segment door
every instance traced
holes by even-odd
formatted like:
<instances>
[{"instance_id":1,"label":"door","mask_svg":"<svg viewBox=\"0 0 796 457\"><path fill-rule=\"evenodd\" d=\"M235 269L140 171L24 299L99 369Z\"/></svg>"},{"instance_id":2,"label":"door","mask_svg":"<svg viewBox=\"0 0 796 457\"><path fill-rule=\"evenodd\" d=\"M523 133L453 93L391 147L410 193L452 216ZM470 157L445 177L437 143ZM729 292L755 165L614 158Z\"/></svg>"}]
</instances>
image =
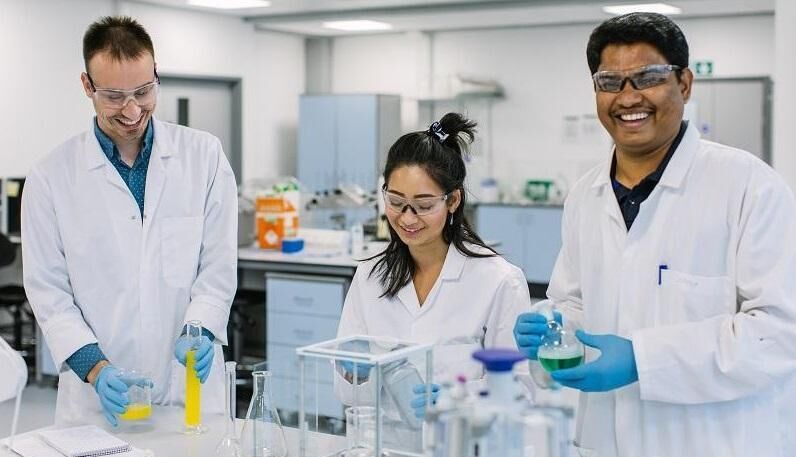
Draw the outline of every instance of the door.
<instances>
[{"instance_id":1,"label":"door","mask_svg":"<svg viewBox=\"0 0 796 457\"><path fill-rule=\"evenodd\" d=\"M160 92L155 114L161 120L190 127L208 132L218 137L235 174L237 181L241 180L241 158L239 133L240 107L236 101L235 92L237 83L233 80L219 80L163 76L161 80Z\"/></svg>"},{"instance_id":2,"label":"door","mask_svg":"<svg viewBox=\"0 0 796 457\"><path fill-rule=\"evenodd\" d=\"M713 79L699 79L694 82L689 110L690 117L697 122L702 138L749 151L766 162L770 163L770 80L766 78L732 78L726 79L717 78Z\"/></svg>"}]
</instances>

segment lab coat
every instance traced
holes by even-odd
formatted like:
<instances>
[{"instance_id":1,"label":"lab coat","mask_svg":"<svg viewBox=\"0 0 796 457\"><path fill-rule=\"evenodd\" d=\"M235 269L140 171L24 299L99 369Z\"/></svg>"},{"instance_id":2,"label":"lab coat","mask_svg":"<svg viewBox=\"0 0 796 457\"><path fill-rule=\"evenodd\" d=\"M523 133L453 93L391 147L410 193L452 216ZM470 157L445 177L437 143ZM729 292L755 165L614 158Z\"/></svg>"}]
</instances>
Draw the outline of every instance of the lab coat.
<instances>
[{"instance_id":1,"label":"lab coat","mask_svg":"<svg viewBox=\"0 0 796 457\"><path fill-rule=\"evenodd\" d=\"M394 298L382 297L383 289L377 277L369 275L377 260L364 261L358 267L346 297L338 331L338 337L357 335L379 336L420 343L433 344L433 383L452 381L461 374L471 381L483 379L484 373L482 365L470 357L474 351L484 348L500 347L517 349L512 334L517 315L530 309L530 298L527 282L522 271L499 256L481 258L467 257L450 245L441 272L421 308L413 281L403 287ZM351 395L343 389L347 383L338 377L336 384L338 393L344 400ZM470 244L470 250L487 252L482 248ZM425 369L421 368L419 373L425 378Z\"/></svg>"},{"instance_id":2,"label":"lab coat","mask_svg":"<svg viewBox=\"0 0 796 457\"><path fill-rule=\"evenodd\" d=\"M784 433L792 434L794 419L777 411L778 404L792 405L795 392L783 389L796 373L796 205L790 189L772 169L747 152L701 140L692 122L654 191L643 204L629 232L626 228L611 185L610 160L585 175L572 190L564 207L563 242L547 294L566 317L592 334L613 333L632 340L639 377L638 382L610 392L580 394L576 440L582 455L606 457L758 456L783 457L794 453L783 444ZM588 351L587 357L594 360L596 351Z\"/></svg>"},{"instance_id":3,"label":"lab coat","mask_svg":"<svg viewBox=\"0 0 796 457\"><path fill-rule=\"evenodd\" d=\"M3 338L0 338L0 402L14 398L21 393L27 382L27 366L24 360L18 351L14 350Z\"/></svg>"},{"instance_id":4,"label":"lab coat","mask_svg":"<svg viewBox=\"0 0 796 457\"><path fill-rule=\"evenodd\" d=\"M184 404L184 369L173 356L174 346L185 322L197 319L216 336L215 355L211 373L202 388L202 413L222 412L224 393L222 344L226 344L226 329L230 305L236 289L237 233L237 194L234 176L218 139L207 133L154 120L154 143L147 174L143 223L137 203L119 174L99 146L92 127L64 143L34 167L27 178L22 207L22 243L25 291L60 373L55 423L82 421L100 415L101 407L92 386L83 382L64 364L66 359L85 344L97 343L114 366L148 371L154 382L152 401L156 404Z\"/></svg>"}]
</instances>

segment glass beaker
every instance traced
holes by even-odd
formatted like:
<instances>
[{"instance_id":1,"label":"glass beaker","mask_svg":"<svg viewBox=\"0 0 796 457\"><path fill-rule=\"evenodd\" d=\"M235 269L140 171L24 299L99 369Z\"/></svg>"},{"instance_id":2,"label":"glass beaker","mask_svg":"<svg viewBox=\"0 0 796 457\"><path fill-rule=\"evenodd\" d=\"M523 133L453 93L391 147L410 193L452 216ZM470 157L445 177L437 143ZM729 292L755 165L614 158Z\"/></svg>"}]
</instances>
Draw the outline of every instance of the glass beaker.
<instances>
[{"instance_id":1,"label":"glass beaker","mask_svg":"<svg viewBox=\"0 0 796 457\"><path fill-rule=\"evenodd\" d=\"M243 456L239 441L235 430L236 408L236 362L232 361L225 363L226 409L227 422L225 435L216 448L215 453L215 457L241 457Z\"/></svg>"},{"instance_id":2,"label":"glass beaker","mask_svg":"<svg viewBox=\"0 0 796 457\"><path fill-rule=\"evenodd\" d=\"M128 387L128 394L129 403L125 412L118 417L122 420L121 425L126 428L137 428L138 426L148 424L152 413L151 395L152 383L149 373L141 370L131 369L122 369L120 372L120 378Z\"/></svg>"},{"instance_id":3,"label":"glass beaker","mask_svg":"<svg viewBox=\"0 0 796 457\"><path fill-rule=\"evenodd\" d=\"M564 329L562 325L553 320L548 322L548 332L542 338L541 344L538 350L538 359L541 365L546 371L550 372L561 369L572 368L582 364L584 359L584 346L576 337L573 333Z\"/></svg>"},{"instance_id":4,"label":"glass beaker","mask_svg":"<svg viewBox=\"0 0 796 457\"><path fill-rule=\"evenodd\" d=\"M411 407L411 403L414 397L413 389L416 385L424 383L416 367L404 360L387 364L384 368L384 383L385 389L391 398L398 411L402 421L412 429L419 429L422 424L422 420L416 417L414 411Z\"/></svg>"},{"instance_id":5,"label":"glass beaker","mask_svg":"<svg viewBox=\"0 0 796 457\"><path fill-rule=\"evenodd\" d=\"M284 432L276 409L273 404L271 394L271 373L267 371L256 371L252 373L254 390L246 416L241 436L241 445L244 457L287 457L287 448Z\"/></svg>"},{"instance_id":6,"label":"glass beaker","mask_svg":"<svg viewBox=\"0 0 796 457\"><path fill-rule=\"evenodd\" d=\"M196 351L201 343L202 331L202 325L200 321L196 320L192 320L187 323L187 331L186 335L191 349L186 352L186 378L185 409L184 432L188 434L200 434L206 431L201 422L201 383L195 368L195 359Z\"/></svg>"},{"instance_id":7,"label":"glass beaker","mask_svg":"<svg viewBox=\"0 0 796 457\"><path fill-rule=\"evenodd\" d=\"M346 425L347 450L344 457L374 457L374 450L376 426L376 407L362 406L360 407L349 407L345 409Z\"/></svg>"}]
</instances>

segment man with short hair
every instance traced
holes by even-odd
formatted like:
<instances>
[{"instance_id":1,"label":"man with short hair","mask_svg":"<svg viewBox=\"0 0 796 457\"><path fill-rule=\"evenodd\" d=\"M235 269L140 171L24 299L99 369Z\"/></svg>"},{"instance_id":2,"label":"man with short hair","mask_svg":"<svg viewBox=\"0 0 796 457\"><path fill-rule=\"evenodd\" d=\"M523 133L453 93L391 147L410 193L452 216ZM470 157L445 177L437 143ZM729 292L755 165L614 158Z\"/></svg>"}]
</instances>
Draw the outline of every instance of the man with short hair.
<instances>
[{"instance_id":1,"label":"man with short hair","mask_svg":"<svg viewBox=\"0 0 796 457\"><path fill-rule=\"evenodd\" d=\"M160 81L156 69L154 47L146 30L130 17L105 17L90 25L84 36L83 49L86 71L81 74L82 86L96 109L89 130L66 141L35 166L27 177L22 209L22 240L25 290L56 364L60 369L56 422L86 419L86 413L102 413L113 426L130 403L125 392L132 383L153 382L153 404L183 403L185 374L178 364L185 365L187 350L196 349L196 371L203 384L203 410L223 411L223 363L220 346L225 343L229 310L236 287L237 236L237 192L234 176L218 139L207 133L159 121L153 117ZM201 320L204 334L198 347L188 347L184 326L190 320ZM147 380L125 376L122 370L134 369L149 375Z\"/></svg>"},{"instance_id":2,"label":"man with short hair","mask_svg":"<svg viewBox=\"0 0 796 457\"><path fill-rule=\"evenodd\" d=\"M688 43L678 26L664 15L635 13L610 19L594 29L586 51L593 77L598 117L615 142L611 159L586 174L573 188L566 201L563 219L563 244L549 285L547 305L552 303L589 349L585 365L551 372L552 378L564 386L581 390L576 440L582 455L610 457L754 456L783 457L794 451L786 448L783 432L794 425L778 411L778 403L794 399L784 387L796 374L796 207L791 190L771 168L750 153L700 139L697 127L683 120L684 104L689 100L694 76L688 68ZM541 336L546 333L546 319L538 313L521 314L514 329L517 345L530 359L536 359Z\"/></svg>"}]
</instances>

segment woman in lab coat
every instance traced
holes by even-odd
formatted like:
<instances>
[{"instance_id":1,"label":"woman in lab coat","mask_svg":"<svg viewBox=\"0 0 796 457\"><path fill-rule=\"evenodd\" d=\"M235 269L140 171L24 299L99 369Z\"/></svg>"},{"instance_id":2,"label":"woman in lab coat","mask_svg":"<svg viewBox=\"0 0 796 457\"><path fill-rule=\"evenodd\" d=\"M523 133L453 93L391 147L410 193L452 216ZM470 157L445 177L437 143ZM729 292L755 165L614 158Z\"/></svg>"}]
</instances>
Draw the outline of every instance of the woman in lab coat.
<instances>
[{"instance_id":1,"label":"woman in lab coat","mask_svg":"<svg viewBox=\"0 0 796 457\"><path fill-rule=\"evenodd\" d=\"M433 344L433 383L449 381L462 374L470 381L484 377L481 366L470 357L473 352L484 347L516 348L511 331L517 316L530 307L530 298L526 280L521 270L498 255L482 241L470 226L464 215L466 170L463 158L468 141L473 141L475 123L451 112L426 130L409 133L399 138L389 151L385 168L383 193L391 240L385 251L359 264L346 298L337 336L370 335ZM345 387L338 379L337 392L346 402ZM423 416L424 408L414 403L416 416Z\"/></svg>"}]
</instances>

